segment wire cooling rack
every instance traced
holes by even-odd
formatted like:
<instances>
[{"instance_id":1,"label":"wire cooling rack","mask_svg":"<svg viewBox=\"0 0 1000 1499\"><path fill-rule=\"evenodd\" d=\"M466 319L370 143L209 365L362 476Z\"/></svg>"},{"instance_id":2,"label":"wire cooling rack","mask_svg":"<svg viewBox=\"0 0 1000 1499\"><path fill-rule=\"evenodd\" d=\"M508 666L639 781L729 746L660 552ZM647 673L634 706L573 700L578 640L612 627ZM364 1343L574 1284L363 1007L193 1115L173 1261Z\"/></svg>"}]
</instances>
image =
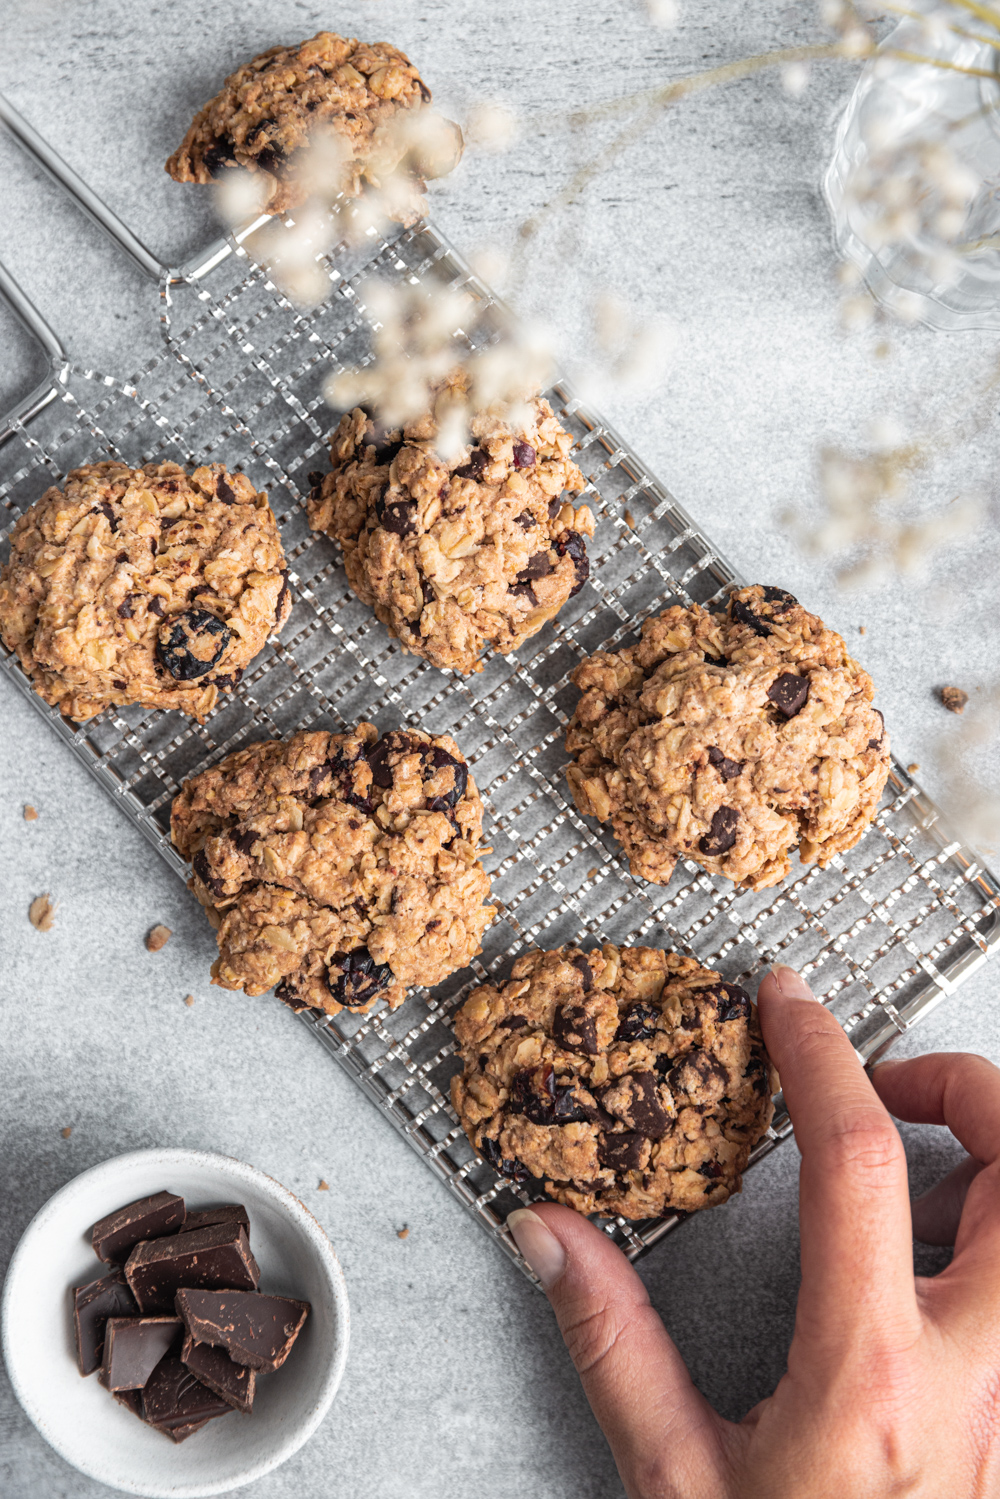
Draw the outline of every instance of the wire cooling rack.
<instances>
[{"instance_id":1,"label":"wire cooling rack","mask_svg":"<svg viewBox=\"0 0 1000 1499\"><path fill-rule=\"evenodd\" d=\"M400 1011L299 1017L453 1193L528 1274L503 1223L509 1210L542 1196L535 1182L517 1188L499 1178L471 1149L449 1105L448 1081L457 1068L449 1022L474 982L503 975L528 948L605 941L673 947L743 983L779 959L803 971L867 1062L931 1011L1000 946L1000 887L975 853L948 830L936 807L895 761L877 818L856 848L823 870L798 865L779 888L747 894L685 862L665 889L632 878L610 833L576 811L565 780L564 731L577 696L568 677L582 657L635 639L642 620L673 603L717 603L739 576L625 442L562 383L546 393L574 443L597 524L590 581L549 625L511 657L494 656L468 681L405 654L349 589L333 543L309 531L304 506L311 471L326 467L326 439L336 421L321 393L329 375L371 359L370 279L430 292L443 287L468 292L474 311L454 333L456 354L494 337L504 312L448 242L426 222L389 240L374 233L338 244L321 262L331 281L328 299L308 312L292 305L245 247L257 225L215 244L180 270L164 267L1 99L0 119L159 286L162 348L127 381L82 367L67 358L56 336L0 265L0 294L42 346L51 369L39 386L0 422L0 481L5 537L22 511L72 467L110 455L128 461L226 462L269 491L288 558L294 606L287 624L202 727L175 713L122 708L74 726L35 696L12 655L3 662L9 676L179 875L189 872L169 843L169 805L184 779L248 742L308 728L339 730L365 717L384 731L405 722L453 735L467 756L486 804L493 897L501 908L472 967L432 992L414 990ZM647 1223L606 1222L606 1230L634 1258L680 1222L676 1215ZM753 1155L756 1161L792 1130L780 1105L772 1129Z\"/></svg>"}]
</instances>

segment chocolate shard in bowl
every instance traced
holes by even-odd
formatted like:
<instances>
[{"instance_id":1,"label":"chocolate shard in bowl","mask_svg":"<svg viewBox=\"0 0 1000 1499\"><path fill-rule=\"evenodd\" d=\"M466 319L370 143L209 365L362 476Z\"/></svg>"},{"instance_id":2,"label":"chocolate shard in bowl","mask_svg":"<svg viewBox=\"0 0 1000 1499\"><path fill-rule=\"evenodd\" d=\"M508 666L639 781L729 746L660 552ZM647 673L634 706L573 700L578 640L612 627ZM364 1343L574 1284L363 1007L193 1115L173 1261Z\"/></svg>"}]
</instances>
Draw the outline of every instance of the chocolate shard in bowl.
<instances>
[{"instance_id":1,"label":"chocolate shard in bowl","mask_svg":"<svg viewBox=\"0 0 1000 1499\"><path fill-rule=\"evenodd\" d=\"M176 1308L193 1340L224 1348L233 1360L259 1371L275 1371L284 1363L310 1311L309 1303L285 1297L231 1290L211 1292L185 1288L177 1292Z\"/></svg>"},{"instance_id":2,"label":"chocolate shard in bowl","mask_svg":"<svg viewBox=\"0 0 1000 1499\"><path fill-rule=\"evenodd\" d=\"M249 1238L250 1226L249 1217L245 1207L237 1204L226 1204L202 1210L188 1210L181 1231L184 1233L225 1223L238 1223L242 1224Z\"/></svg>"},{"instance_id":3,"label":"chocolate shard in bowl","mask_svg":"<svg viewBox=\"0 0 1000 1499\"><path fill-rule=\"evenodd\" d=\"M188 1332L186 1333L181 1350L181 1360L205 1386L235 1409L247 1414L251 1413L255 1391L256 1372L248 1366L234 1362L224 1349L205 1343L196 1343Z\"/></svg>"},{"instance_id":4,"label":"chocolate shard in bowl","mask_svg":"<svg viewBox=\"0 0 1000 1499\"><path fill-rule=\"evenodd\" d=\"M199 1381L175 1353L168 1353L155 1367L143 1391L144 1418L148 1423L180 1440L191 1433L185 1429L229 1413L232 1407Z\"/></svg>"},{"instance_id":5,"label":"chocolate shard in bowl","mask_svg":"<svg viewBox=\"0 0 1000 1499\"><path fill-rule=\"evenodd\" d=\"M142 1394L141 1390L130 1390L113 1391L113 1398L127 1409L140 1420L144 1420Z\"/></svg>"},{"instance_id":6,"label":"chocolate shard in bowl","mask_svg":"<svg viewBox=\"0 0 1000 1499\"><path fill-rule=\"evenodd\" d=\"M137 1245L126 1263L125 1272L129 1285L143 1313L165 1313L173 1310L175 1296L181 1287L197 1287L209 1289L230 1288L253 1291L259 1282L259 1269L250 1250L246 1233L241 1223L224 1223L163 1239L154 1240Z\"/></svg>"},{"instance_id":7,"label":"chocolate shard in bowl","mask_svg":"<svg viewBox=\"0 0 1000 1499\"><path fill-rule=\"evenodd\" d=\"M174 1316L151 1317L109 1318L106 1328L103 1361L98 1381L113 1393L124 1390L142 1390L157 1365L179 1339L182 1323Z\"/></svg>"},{"instance_id":8,"label":"chocolate shard in bowl","mask_svg":"<svg viewBox=\"0 0 1000 1499\"><path fill-rule=\"evenodd\" d=\"M78 1364L82 1375L88 1375L100 1368L103 1358L106 1321L111 1317L138 1316L139 1308L127 1283L122 1268L116 1268L107 1275L73 1290L74 1326Z\"/></svg>"},{"instance_id":9,"label":"chocolate shard in bowl","mask_svg":"<svg viewBox=\"0 0 1000 1499\"><path fill-rule=\"evenodd\" d=\"M95 1224L91 1232L92 1245L99 1259L109 1263L124 1262L137 1243L177 1232L185 1220L184 1199L165 1190L118 1209Z\"/></svg>"}]
</instances>

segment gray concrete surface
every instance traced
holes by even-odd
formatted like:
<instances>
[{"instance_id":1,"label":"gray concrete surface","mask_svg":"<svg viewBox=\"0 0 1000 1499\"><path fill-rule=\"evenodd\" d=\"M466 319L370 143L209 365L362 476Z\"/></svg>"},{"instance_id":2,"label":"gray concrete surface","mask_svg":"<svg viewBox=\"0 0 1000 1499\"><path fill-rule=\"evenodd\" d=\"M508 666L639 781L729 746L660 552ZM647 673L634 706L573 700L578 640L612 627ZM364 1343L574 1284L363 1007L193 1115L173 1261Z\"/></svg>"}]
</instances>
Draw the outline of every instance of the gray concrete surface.
<instances>
[{"instance_id":1,"label":"gray concrete surface","mask_svg":"<svg viewBox=\"0 0 1000 1499\"><path fill-rule=\"evenodd\" d=\"M28 1219L56 1188L88 1165L135 1146L178 1143L236 1154L289 1184L326 1225L347 1273L356 1324L348 1374L329 1420L296 1459L246 1492L258 1499L478 1494L484 1499L602 1499L622 1493L611 1458L571 1372L547 1306L485 1239L281 1005L212 990L205 981L214 943L194 902L13 689L3 683L3 1087L0 1091L0 1253L5 1263ZM773 70L690 101L664 117L537 234L505 290L520 311L549 323L569 365L578 365L593 341L591 310L600 289L617 288L639 321L666 314L677 328L671 367L642 391L606 390L603 407L746 574L789 586L851 640L873 675L902 760L919 762L927 788L986 838L979 800L958 795L953 754L968 726L989 728L984 699L998 685L996 427L986 416L914 483L917 511L976 490L987 519L977 536L934 558L923 577L889 576L867 593L839 589L830 559L810 559L779 519L789 505L817 518L816 454L824 441L855 441L872 415L891 415L916 430L950 410L975 414L994 369L995 339L911 329L840 335L828 223L817 185L853 74L841 63L817 66L802 98L789 97ZM675 33L652 30L639 0L543 8L529 1L359 0L321 9L310 0L147 0L5 1L0 87L161 255L180 258L211 234L208 204L161 172L190 115L238 59L322 27L399 42L421 66L441 105L461 120L480 98L504 99L524 123L508 153L470 152L456 176L434 188L434 217L464 250L512 247L519 228L613 132L607 123L569 125L569 112L729 59L818 35L811 7L755 0L738 7L688 0ZM644 1261L641 1272L700 1385L725 1413L738 1418L780 1378L792 1330L797 1280L797 1158L791 1145L754 1170L739 1201L687 1225ZM0 133L0 254L79 359L125 376L156 343L155 294ZM69 1469L40 1439L0 1380L0 1489L7 1499L107 1494ZM974 1049L1000 1061L994 972L983 972L899 1049ZM16 329L1 321L0 406L29 385L33 354ZM905 1131L915 1187L927 1186L957 1154L935 1130ZM54 931L38 934L25 919L30 898L45 890L60 903ZM944 681L964 686L974 700L964 721L945 714L931 694ZM980 786L997 789L997 748L983 737L971 750ZM157 921L176 934L160 955L147 955L141 937ZM21 820L26 801L41 812L34 825ZM942 1260L918 1250L924 1270Z\"/></svg>"}]
</instances>

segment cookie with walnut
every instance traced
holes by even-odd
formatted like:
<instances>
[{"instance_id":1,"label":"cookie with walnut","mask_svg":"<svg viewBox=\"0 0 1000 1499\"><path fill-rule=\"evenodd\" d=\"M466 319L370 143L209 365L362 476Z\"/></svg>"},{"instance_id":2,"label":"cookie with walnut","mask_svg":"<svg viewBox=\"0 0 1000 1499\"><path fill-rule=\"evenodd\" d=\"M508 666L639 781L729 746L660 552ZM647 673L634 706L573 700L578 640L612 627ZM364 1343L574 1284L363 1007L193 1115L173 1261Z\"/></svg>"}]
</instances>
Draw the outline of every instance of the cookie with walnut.
<instances>
[{"instance_id":1,"label":"cookie with walnut","mask_svg":"<svg viewBox=\"0 0 1000 1499\"><path fill-rule=\"evenodd\" d=\"M769 1130L778 1078L765 1052L755 1009L745 991L687 957L647 947L621 948L607 944L588 953L574 947L531 953L516 961L508 982L475 989L456 1018L455 1032L464 1071L452 1080L452 1103L471 1143L500 1174L514 1181L541 1180L550 1196L582 1212L647 1219L714 1206L738 1191L752 1150Z\"/></svg>"},{"instance_id":2,"label":"cookie with walnut","mask_svg":"<svg viewBox=\"0 0 1000 1499\"><path fill-rule=\"evenodd\" d=\"M471 961L495 909L485 904L491 883L480 861L483 804L459 748L450 737L405 729L380 735L364 721L352 733L305 732L248 746L187 781L172 805L172 841L193 869L191 886L217 931L219 956L212 969L213 983L255 996L277 985L277 994L294 1009L367 1011L381 997L393 1009L403 1002L408 985L434 985Z\"/></svg>"},{"instance_id":3,"label":"cookie with walnut","mask_svg":"<svg viewBox=\"0 0 1000 1499\"><path fill-rule=\"evenodd\" d=\"M440 426L453 404L467 400L467 378L459 372L435 389L433 410L403 429L387 430L360 406L343 416L331 444L332 472L318 478L308 503L309 524L340 543L350 586L408 650L438 666L466 674L482 669L480 657L488 644L503 654L517 649L582 588L590 572L585 540L594 533L594 518L586 505L575 508L565 496L585 488L585 478L570 457L572 441L545 400L537 396L522 404L517 417L500 401L472 415L472 444L446 460L436 447Z\"/></svg>"},{"instance_id":4,"label":"cookie with walnut","mask_svg":"<svg viewBox=\"0 0 1000 1499\"><path fill-rule=\"evenodd\" d=\"M166 170L177 182L211 183L238 167L258 175L266 186L265 208L279 214L307 200L318 164L307 160L309 146L323 136L322 167L337 179L323 184L329 195L341 190L347 198L359 198L368 187L378 190L381 209L391 218L408 225L426 212L425 179L445 175L461 159L463 144L460 128L429 109L432 94L406 56L388 43L367 44L323 30L305 42L272 48L244 64L225 80L222 90L197 113L180 146L166 163Z\"/></svg>"},{"instance_id":5,"label":"cookie with walnut","mask_svg":"<svg viewBox=\"0 0 1000 1499\"><path fill-rule=\"evenodd\" d=\"M122 462L104 461L72 470L61 488L53 485L20 517L12 533L10 559L0 575L0 633L43 699L74 720L87 720L107 707L134 704L177 709L201 720L215 705L220 692L231 692L270 634L280 629L292 607L281 540L268 500L245 476L213 463L188 472L175 463L150 463L133 470Z\"/></svg>"},{"instance_id":6,"label":"cookie with walnut","mask_svg":"<svg viewBox=\"0 0 1000 1499\"><path fill-rule=\"evenodd\" d=\"M754 586L733 590L723 613L676 606L643 624L640 643L614 652L598 652L575 669L573 680L582 693L567 734L569 785L580 812L610 822L629 859L632 874L666 885L679 857L688 859L748 890L778 884L790 871L792 854L825 867L835 855L855 846L874 817L890 766L889 740L868 673L848 654L843 640L782 589Z\"/></svg>"}]
</instances>

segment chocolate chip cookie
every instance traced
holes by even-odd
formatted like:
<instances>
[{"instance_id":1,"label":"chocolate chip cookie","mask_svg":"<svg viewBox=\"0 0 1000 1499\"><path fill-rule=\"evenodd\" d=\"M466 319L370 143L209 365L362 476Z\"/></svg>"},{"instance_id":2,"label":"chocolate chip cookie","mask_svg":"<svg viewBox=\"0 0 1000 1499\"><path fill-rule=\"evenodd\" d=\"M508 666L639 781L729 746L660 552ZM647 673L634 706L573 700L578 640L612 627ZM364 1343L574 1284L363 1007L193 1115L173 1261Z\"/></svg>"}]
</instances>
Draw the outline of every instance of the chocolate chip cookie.
<instances>
[{"instance_id":1,"label":"chocolate chip cookie","mask_svg":"<svg viewBox=\"0 0 1000 1499\"><path fill-rule=\"evenodd\" d=\"M480 862L483 805L461 753L452 738L406 729L380 735L364 721L352 733L301 732L286 740L263 741L237 752L188 781L172 805L172 842L194 868L190 885L217 930L219 955L211 970L215 984L256 996L277 984L278 995L294 1009L367 1011L380 997L396 1009L410 984L434 985L471 961L495 909L484 904L491 883Z\"/></svg>"},{"instance_id":2,"label":"chocolate chip cookie","mask_svg":"<svg viewBox=\"0 0 1000 1499\"><path fill-rule=\"evenodd\" d=\"M407 225L425 213L424 180L450 172L461 157L463 145L460 128L427 109L432 95L406 56L388 43L368 44L323 31L301 44L271 47L229 76L219 94L199 110L178 150L169 158L165 169L176 181L208 184L236 167L264 176L268 191L265 209L280 214L308 198L319 159L324 171L333 171L337 180L324 186L354 199L370 188L377 190L384 215ZM305 159L308 146L322 141L322 156L310 163Z\"/></svg>"},{"instance_id":3,"label":"chocolate chip cookie","mask_svg":"<svg viewBox=\"0 0 1000 1499\"><path fill-rule=\"evenodd\" d=\"M572 673L582 695L568 730L569 782L578 809L610 824L628 856L632 874L666 885L680 857L753 891L779 883L788 873L796 847L802 861L825 867L836 854L855 846L875 814L890 766L889 740L881 713L872 706L872 679L848 654L842 638L780 588L756 586L734 590L723 614L676 606L643 624L640 643L613 653L598 652Z\"/></svg>"},{"instance_id":4,"label":"chocolate chip cookie","mask_svg":"<svg viewBox=\"0 0 1000 1499\"><path fill-rule=\"evenodd\" d=\"M516 961L509 982L475 989L456 1018L455 1031L464 1072L452 1079L452 1103L472 1144L499 1173L516 1183L539 1178L550 1195L582 1212L644 1219L714 1206L738 1191L753 1147L768 1132L778 1080L763 1046L755 1009L745 991L689 958L647 947L621 948L607 944L588 953L573 947L529 954Z\"/></svg>"},{"instance_id":5,"label":"chocolate chip cookie","mask_svg":"<svg viewBox=\"0 0 1000 1499\"><path fill-rule=\"evenodd\" d=\"M309 523L341 544L349 584L407 650L464 675L482 669L480 657L487 644L506 654L541 629L584 584L590 572L585 539L593 535L594 519L586 504L575 509L564 496L584 489L585 479L569 455L573 441L538 395L521 407L522 420L512 423L510 410L499 402L474 414L471 423L472 443L447 460L435 448L440 423L452 403L467 398L467 379L459 372L435 389L433 409L404 429L387 430L361 406L344 415L331 443L332 472L318 478L308 503Z\"/></svg>"},{"instance_id":6,"label":"chocolate chip cookie","mask_svg":"<svg viewBox=\"0 0 1000 1499\"><path fill-rule=\"evenodd\" d=\"M134 470L119 462L105 461L70 471L63 488L51 487L18 521L13 530L10 559L0 575L0 633L43 699L74 720L85 720L114 704L178 709L202 721L215 705L220 692L231 692L272 631L280 630L292 606L278 527L265 495L257 493L247 477L214 463L188 472L174 463L147 464Z\"/></svg>"}]
</instances>

